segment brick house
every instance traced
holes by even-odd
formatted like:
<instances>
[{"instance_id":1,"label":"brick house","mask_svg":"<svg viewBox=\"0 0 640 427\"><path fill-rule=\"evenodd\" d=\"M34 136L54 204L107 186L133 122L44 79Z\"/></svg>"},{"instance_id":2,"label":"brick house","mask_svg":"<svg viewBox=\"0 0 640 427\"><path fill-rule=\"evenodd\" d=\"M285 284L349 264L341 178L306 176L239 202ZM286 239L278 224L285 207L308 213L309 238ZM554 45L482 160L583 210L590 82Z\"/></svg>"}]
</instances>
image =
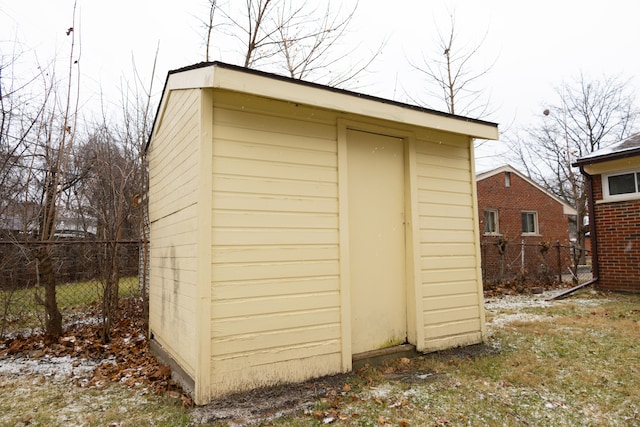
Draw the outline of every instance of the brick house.
<instances>
[{"instance_id":1,"label":"brick house","mask_svg":"<svg viewBox=\"0 0 640 427\"><path fill-rule=\"evenodd\" d=\"M593 253L593 273L596 286L602 289L631 292L640 292L640 133L611 146L594 152L580 158L574 163L587 179L590 213L590 230Z\"/></svg>"},{"instance_id":2,"label":"brick house","mask_svg":"<svg viewBox=\"0 0 640 427\"><path fill-rule=\"evenodd\" d=\"M521 274L540 274L558 275L558 263L562 270L569 265L568 250L564 250L562 260L558 262L558 249L551 251L551 247L560 245L567 248L570 246L570 217L577 214L576 210L509 165L504 166L479 174L477 178L478 209L482 247L483 278L489 281L502 280Z\"/></svg>"}]
</instances>

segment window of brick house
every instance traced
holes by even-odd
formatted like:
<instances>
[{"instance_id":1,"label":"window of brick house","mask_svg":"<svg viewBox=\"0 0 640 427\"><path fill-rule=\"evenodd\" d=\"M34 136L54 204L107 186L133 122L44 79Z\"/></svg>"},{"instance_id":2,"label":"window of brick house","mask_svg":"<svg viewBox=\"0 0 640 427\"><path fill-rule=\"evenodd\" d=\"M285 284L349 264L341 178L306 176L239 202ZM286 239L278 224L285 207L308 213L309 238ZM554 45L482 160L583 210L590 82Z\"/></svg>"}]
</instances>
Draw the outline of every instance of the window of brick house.
<instances>
[{"instance_id":1,"label":"window of brick house","mask_svg":"<svg viewBox=\"0 0 640 427\"><path fill-rule=\"evenodd\" d=\"M484 212L484 234L499 234L498 221L498 213L497 209L485 209Z\"/></svg>"},{"instance_id":2,"label":"window of brick house","mask_svg":"<svg viewBox=\"0 0 640 427\"><path fill-rule=\"evenodd\" d=\"M604 198L617 198L640 197L640 172L636 171L631 171L629 172L603 175L603 186Z\"/></svg>"},{"instance_id":3,"label":"window of brick house","mask_svg":"<svg viewBox=\"0 0 640 427\"><path fill-rule=\"evenodd\" d=\"M505 178L505 187L510 187L511 185L511 173L508 171L506 171L504 176Z\"/></svg>"},{"instance_id":4,"label":"window of brick house","mask_svg":"<svg viewBox=\"0 0 640 427\"><path fill-rule=\"evenodd\" d=\"M521 213L522 217L522 234L526 234L530 235L535 234L535 235L539 234L537 212L531 211L524 211Z\"/></svg>"}]
</instances>

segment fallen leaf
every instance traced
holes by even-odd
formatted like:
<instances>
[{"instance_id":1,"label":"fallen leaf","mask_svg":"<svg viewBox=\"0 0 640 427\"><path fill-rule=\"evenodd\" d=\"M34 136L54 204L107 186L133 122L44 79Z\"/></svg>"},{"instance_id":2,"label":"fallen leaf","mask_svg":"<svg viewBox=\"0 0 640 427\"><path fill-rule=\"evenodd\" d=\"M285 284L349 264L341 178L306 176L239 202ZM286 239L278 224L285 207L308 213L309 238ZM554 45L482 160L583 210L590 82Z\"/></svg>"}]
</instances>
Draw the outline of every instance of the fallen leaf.
<instances>
[{"instance_id":1,"label":"fallen leaf","mask_svg":"<svg viewBox=\"0 0 640 427\"><path fill-rule=\"evenodd\" d=\"M382 416L380 414L377 419L377 423L380 425L392 424L392 422L386 419Z\"/></svg>"},{"instance_id":2,"label":"fallen leaf","mask_svg":"<svg viewBox=\"0 0 640 427\"><path fill-rule=\"evenodd\" d=\"M179 399L181 398L181 394L179 392L173 391L168 391L167 394L168 397L175 399Z\"/></svg>"}]
</instances>

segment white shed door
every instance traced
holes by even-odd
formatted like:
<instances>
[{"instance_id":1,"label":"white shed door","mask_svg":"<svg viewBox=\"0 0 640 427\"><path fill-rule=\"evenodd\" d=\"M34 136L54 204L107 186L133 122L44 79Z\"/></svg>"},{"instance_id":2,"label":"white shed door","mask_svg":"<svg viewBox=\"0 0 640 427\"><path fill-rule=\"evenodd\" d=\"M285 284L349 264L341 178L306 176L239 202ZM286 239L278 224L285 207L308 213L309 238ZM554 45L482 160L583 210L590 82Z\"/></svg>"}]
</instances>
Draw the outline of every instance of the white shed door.
<instances>
[{"instance_id":1,"label":"white shed door","mask_svg":"<svg viewBox=\"0 0 640 427\"><path fill-rule=\"evenodd\" d=\"M405 238L404 215L405 207L404 186L404 144L402 139L370 133L350 130L347 135L347 152L350 262L350 282L352 350L354 354L405 343L407 335L407 314L405 272Z\"/></svg>"}]
</instances>

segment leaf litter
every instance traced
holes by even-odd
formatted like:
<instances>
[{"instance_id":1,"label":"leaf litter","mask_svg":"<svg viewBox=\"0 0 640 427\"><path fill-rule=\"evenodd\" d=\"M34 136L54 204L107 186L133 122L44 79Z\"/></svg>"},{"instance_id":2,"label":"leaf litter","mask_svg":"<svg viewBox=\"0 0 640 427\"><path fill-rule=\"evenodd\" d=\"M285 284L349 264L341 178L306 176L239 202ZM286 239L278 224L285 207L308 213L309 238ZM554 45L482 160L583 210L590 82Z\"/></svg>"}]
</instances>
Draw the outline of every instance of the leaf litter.
<instances>
[{"instance_id":1,"label":"leaf litter","mask_svg":"<svg viewBox=\"0 0 640 427\"><path fill-rule=\"evenodd\" d=\"M28 376L42 377L52 381L66 381L80 387L101 389L108 385L118 383L142 393L166 394L179 399L186 406L192 406L191 398L171 379L170 367L162 364L151 354L145 332L146 326L141 315L142 306L140 298L132 298L120 302L127 307L119 312L118 320L112 328L109 342L105 344L102 339L102 328L100 322L85 319L67 326L62 336L56 340L51 340L43 334L19 335L11 336L0 343L0 375L7 377ZM97 307L94 313L88 312L96 317Z\"/></svg>"}]
</instances>

